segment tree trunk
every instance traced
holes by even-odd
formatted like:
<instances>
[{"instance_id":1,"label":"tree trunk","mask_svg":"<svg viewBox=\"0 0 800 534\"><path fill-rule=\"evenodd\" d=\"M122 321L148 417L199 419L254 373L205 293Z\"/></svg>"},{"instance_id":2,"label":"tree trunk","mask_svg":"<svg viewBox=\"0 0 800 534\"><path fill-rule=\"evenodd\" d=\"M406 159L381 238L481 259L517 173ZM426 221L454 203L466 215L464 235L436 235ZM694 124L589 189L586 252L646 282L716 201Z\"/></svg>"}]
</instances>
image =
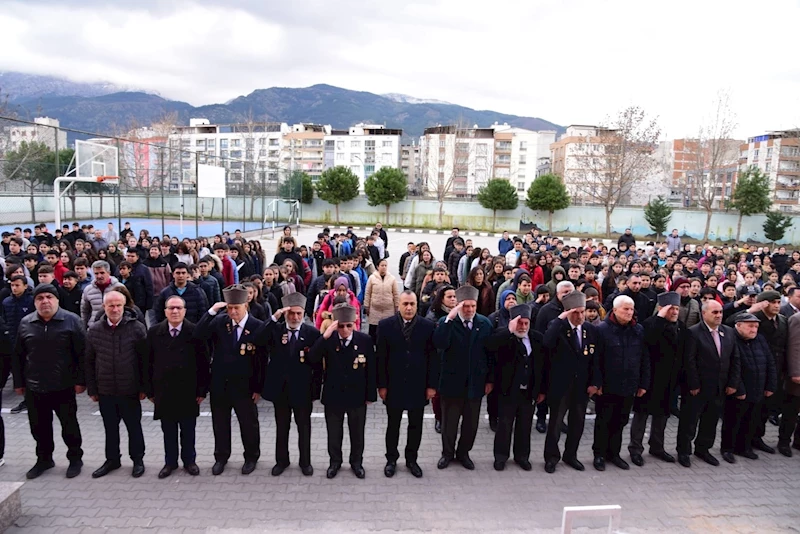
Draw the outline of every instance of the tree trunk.
<instances>
[{"instance_id":1,"label":"tree trunk","mask_svg":"<svg viewBox=\"0 0 800 534\"><path fill-rule=\"evenodd\" d=\"M739 212L737 227L736 242L738 243L740 240L741 227L742 223L743 216L741 212Z\"/></svg>"},{"instance_id":2,"label":"tree trunk","mask_svg":"<svg viewBox=\"0 0 800 534\"><path fill-rule=\"evenodd\" d=\"M438 225L440 229L441 227L442 229L443 221L443 205L444 199L440 197L439 202Z\"/></svg>"},{"instance_id":3,"label":"tree trunk","mask_svg":"<svg viewBox=\"0 0 800 534\"><path fill-rule=\"evenodd\" d=\"M496 227L496 213L497 209L493 210L493 217L492 228L492 232L494 232Z\"/></svg>"},{"instance_id":4,"label":"tree trunk","mask_svg":"<svg viewBox=\"0 0 800 534\"><path fill-rule=\"evenodd\" d=\"M33 184L30 189L30 200L31 216L31 220L32 222L36 222L35 200L34 196L34 193ZM55 209L58 209L58 206L56 204Z\"/></svg>"},{"instance_id":5,"label":"tree trunk","mask_svg":"<svg viewBox=\"0 0 800 534\"><path fill-rule=\"evenodd\" d=\"M336 222L338 226L339 223L339 204L335 204Z\"/></svg>"},{"instance_id":6,"label":"tree trunk","mask_svg":"<svg viewBox=\"0 0 800 534\"><path fill-rule=\"evenodd\" d=\"M256 199L255 195L251 196L250 214L250 218L251 222L253 220L254 210L254 206Z\"/></svg>"},{"instance_id":7,"label":"tree trunk","mask_svg":"<svg viewBox=\"0 0 800 534\"><path fill-rule=\"evenodd\" d=\"M552 220L554 211L549 211L548 214L548 233L552 235L553 229Z\"/></svg>"},{"instance_id":8,"label":"tree trunk","mask_svg":"<svg viewBox=\"0 0 800 534\"><path fill-rule=\"evenodd\" d=\"M99 194L99 206L100 204L99 217L102 218L103 218L103 194L102 189Z\"/></svg>"},{"instance_id":9,"label":"tree trunk","mask_svg":"<svg viewBox=\"0 0 800 534\"><path fill-rule=\"evenodd\" d=\"M390 204L386 204L385 207L385 215L384 224L387 224L388 226L389 222L388 220L389 218Z\"/></svg>"},{"instance_id":10,"label":"tree trunk","mask_svg":"<svg viewBox=\"0 0 800 534\"><path fill-rule=\"evenodd\" d=\"M711 220L713 213L711 209L707 209L707 214L703 240L706 241L708 240L709 236Z\"/></svg>"},{"instance_id":11,"label":"tree trunk","mask_svg":"<svg viewBox=\"0 0 800 534\"><path fill-rule=\"evenodd\" d=\"M215 206L216 199L214 198L212 198L212 203L210 215L210 219L213 219Z\"/></svg>"},{"instance_id":12,"label":"tree trunk","mask_svg":"<svg viewBox=\"0 0 800 534\"><path fill-rule=\"evenodd\" d=\"M611 230L610 219L611 215L613 212L613 208L609 208L608 206L605 207L606 217L606 238L610 238L611 236Z\"/></svg>"}]
</instances>

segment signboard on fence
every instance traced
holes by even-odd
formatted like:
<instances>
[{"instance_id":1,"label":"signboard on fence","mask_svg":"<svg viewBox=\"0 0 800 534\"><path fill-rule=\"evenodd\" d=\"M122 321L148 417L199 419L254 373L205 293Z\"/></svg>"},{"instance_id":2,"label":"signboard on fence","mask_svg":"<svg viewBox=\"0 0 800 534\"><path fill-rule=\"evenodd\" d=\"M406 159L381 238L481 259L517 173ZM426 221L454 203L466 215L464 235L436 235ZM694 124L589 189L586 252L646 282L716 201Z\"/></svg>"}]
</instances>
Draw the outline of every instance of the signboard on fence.
<instances>
[{"instance_id":1,"label":"signboard on fence","mask_svg":"<svg viewBox=\"0 0 800 534\"><path fill-rule=\"evenodd\" d=\"M198 164L197 189L197 196L203 198L226 198L226 182L225 184L226 170L224 167L219 167L211 165Z\"/></svg>"}]
</instances>

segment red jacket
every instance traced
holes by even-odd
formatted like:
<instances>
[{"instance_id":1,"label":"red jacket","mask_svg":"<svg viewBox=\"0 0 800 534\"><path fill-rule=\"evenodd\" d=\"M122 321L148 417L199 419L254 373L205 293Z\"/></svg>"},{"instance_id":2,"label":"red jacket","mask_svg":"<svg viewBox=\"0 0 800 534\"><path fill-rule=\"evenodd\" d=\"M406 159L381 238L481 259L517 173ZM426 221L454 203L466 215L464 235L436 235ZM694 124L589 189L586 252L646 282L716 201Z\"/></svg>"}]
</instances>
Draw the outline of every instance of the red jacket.
<instances>
[{"instance_id":1,"label":"red jacket","mask_svg":"<svg viewBox=\"0 0 800 534\"><path fill-rule=\"evenodd\" d=\"M222 275L225 283L225 287L231 286L235 283L234 272L233 273L234 267L232 260L226 256L226 257L222 259Z\"/></svg>"},{"instance_id":2,"label":"red jacket","mask_svg":"<svg viewBox=\"0 0 800 534\"><path fill-rule=\"evenodd\" d=\"M323 243L322 245L321 243L320 249L323 253L325 258L327 259L332 258L332 251L330 247L327 243Z\"/></svg>"},{"instance_id":3,"label":"red jacket","mask_svg":"<svg viewBox=\"0 0 800 534\"><path fill-rule=\"evenodd\" d=\"M59 260L54 266L54 276L56 280L57 280L59 284L63 284L63 275L69 270ZM38 280L34 282L38 285Z\"/></svg>"}]
</instances>

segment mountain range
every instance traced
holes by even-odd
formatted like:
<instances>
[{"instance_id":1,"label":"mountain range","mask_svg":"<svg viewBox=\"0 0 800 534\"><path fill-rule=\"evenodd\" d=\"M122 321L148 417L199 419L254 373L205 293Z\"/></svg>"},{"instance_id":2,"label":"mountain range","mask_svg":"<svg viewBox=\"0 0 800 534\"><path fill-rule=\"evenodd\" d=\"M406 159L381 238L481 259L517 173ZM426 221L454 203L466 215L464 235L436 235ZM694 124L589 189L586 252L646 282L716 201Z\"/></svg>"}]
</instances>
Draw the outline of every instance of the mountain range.
<instances>
[{"instance_id":1,"label":"mountain range","mask_svg":"<svg viewBox=\"0 0 800 534\"><path fill-rule=\"evenodd\" d=\"M148 125L167 114L176 113L179 123L188 124L189 118L206 118L212 123L225 124L245 121L250 117L257 121L330 124L335 128L343 129L360 122L385 125L394 128L402 128L406 136L417 137L430 125L460 123L485 127L497 122L534 130L565 130L562 126L537 117L527 117L487 110L478 110L437 100L422 99L396 93L381 95L320 84L302 88L275 87L256 90L245 96L240 96L222 104L212 104L195 107L185 102L170 100L152 92L131 89L108 83L79 83L59 78L3 71L0 75L0 93L7 94L11 111L24 118L31 119L36 116L47 116L59 119L62 127L98 134L114 134L131 125ZM71 138L86 137L78 134L70 134Z\"/></svg>"}]
</instances>

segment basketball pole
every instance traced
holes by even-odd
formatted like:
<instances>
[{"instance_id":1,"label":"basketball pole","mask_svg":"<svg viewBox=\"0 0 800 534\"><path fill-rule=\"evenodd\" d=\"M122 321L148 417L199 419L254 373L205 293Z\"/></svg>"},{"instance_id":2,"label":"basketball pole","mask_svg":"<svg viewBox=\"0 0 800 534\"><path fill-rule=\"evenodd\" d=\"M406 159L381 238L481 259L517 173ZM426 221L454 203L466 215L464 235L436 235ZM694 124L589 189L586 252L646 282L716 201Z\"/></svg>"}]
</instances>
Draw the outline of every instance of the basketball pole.
<instances>
[{"instance_id":1,"label":"basketball pole","mask_svg":"<svg viewBox=\"0 0 800 534\"><path fill-rule=\"evenodd\" d=\"M84 177L62 176L54 180L55 223L56 228L60 229L62 220L59 205L61 199L75 183L100 183L109 182L109 184L118 184L118 177L112 176ZM69 182L69 185L62 191L60 191L61 184Z\"/></svg>"}]
</instances>

